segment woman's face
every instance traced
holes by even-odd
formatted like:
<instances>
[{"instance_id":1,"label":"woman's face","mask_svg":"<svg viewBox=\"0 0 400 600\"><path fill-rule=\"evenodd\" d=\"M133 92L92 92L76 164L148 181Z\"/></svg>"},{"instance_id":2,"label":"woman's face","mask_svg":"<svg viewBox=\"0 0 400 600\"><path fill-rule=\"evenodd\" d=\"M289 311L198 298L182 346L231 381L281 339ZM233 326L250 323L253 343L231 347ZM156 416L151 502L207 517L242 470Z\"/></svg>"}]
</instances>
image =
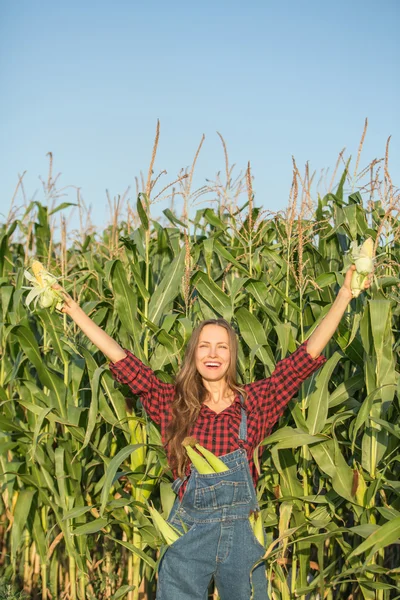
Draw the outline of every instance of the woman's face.
<instances>
[{"instance_id":1,"label":"woman's face","mask_svg":"<svg viewBox=\"0 0 400 600\"><path fill-rule=\"evenodd\" d=\"M230 353L229 336L227 330L221 326L213 324L209 324L204 326L201 331L195 355L196 361L196 367L201 376L208 381L217 381L224 378L230 365Z\"/></svg>"}]
</instances>

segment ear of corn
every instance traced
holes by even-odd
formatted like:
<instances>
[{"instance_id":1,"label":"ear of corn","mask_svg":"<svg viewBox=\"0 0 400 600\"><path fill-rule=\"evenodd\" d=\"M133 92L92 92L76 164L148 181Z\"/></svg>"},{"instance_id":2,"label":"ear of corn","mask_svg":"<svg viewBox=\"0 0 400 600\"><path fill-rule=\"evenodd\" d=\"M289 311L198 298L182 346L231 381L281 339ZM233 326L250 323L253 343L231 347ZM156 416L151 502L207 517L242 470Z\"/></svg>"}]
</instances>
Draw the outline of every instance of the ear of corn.
<instances>
[{"instance_id":1,"label":"ear of corn","mask_svg":"<svg viewBox=\"0 0 400 600\"><path fill-rule=\"evenodd\" d=\"M161 535L165 541L167 545L171 545L171 544L179 539L180 535L175 528L172 527L153 506L149 506L149 511L153 520L153 522Z\"/></svg>"},{"instance_id":2,"label":"ear of corn","mask_svg":"<svg viewBox=\"0 0 400 600\"><path fill-rule=\"evenodd\" d=\"M253 530L255 536L261 545L264 546L265 544L264 535L263 524L261 516L259 512L252 512L249 517L250 523Z\"/></svg>"},{"instance_id":3,"label":"ear of corn","mask_svg":"<svg viewBox=\"0 0 400 600\"><path fill-rule=\"evenodd\" d=\"M361 292L364 288L368 275L373 272L374 266L373 250L374 244L372 238L368 238L361 246L357 246L356 242L352 242L351 247L351 257L356 267L356 271L352 274L351 286L353 297L358 297Z\"/></svg>"},{"instance_id":4,"label":"ear of corn","mask_svg":"<svg viewBox=\"0 0 400 600\"><path fill-rule=\"evenodd\" d=\"M207 460L200 455L190 446L186 446L186 451L191 462L200 474L210 474L215 472L211 465L207 461Z\"/></svg>"},{"instance_id":5,"label":"ear of corn","mask_svg":"<svg viewBox=\"0 0 400 600\"><path fill-rule=\"evenodd\" d=\"M39 285L42 287L45 285L45 280L44 282L43 276L45 275L46 271L43 265L38 261L33 261L32 266L32 271Z\"/></svg>"},{"instance_id":6,"label":"ear of corn","mask_svg":"<svg viewBox=\"0 0 400 600\"><path fill-rule=\"evenodd\" d=\"M58 281L55 277L49 273L39 261L33 261L31 268L32 268L33 276L27 271L25 271L25 277L33 284L31 288L29 293L26 299L26 305L29 306L33 300L34 306L36 309L37 303L42 308L48 308L52 311L56 308L60 311L64 302L61 293L51 287Z\"/></svg>"},{"instance_id":7,"label":"ear of corn","mask_svg":"<svg viewBox=\"0 0 400 600\"><path fill-rule=\"evenodd\" d=\"M211 452L199 444L197 443L194 447L201 453L211 466L215 472L223 472L229 470L228 466L220 459Z\"/></svg>"},{"instance_id":8,"label":"ear of corn","mask_svg":"<svg viewBox=\"0 0 400 600\"><path fill-rule=\"evenodd\" d=\"M191 437L186 437L182 443L185 447L188 455L192 463L198 471L199 473L206 474L222 472L229 470L229 469L225 463L211 452L199 444L195 438ZM201 456L193 449L195 448L204 456Z\"/></svg>"}]
</instances>

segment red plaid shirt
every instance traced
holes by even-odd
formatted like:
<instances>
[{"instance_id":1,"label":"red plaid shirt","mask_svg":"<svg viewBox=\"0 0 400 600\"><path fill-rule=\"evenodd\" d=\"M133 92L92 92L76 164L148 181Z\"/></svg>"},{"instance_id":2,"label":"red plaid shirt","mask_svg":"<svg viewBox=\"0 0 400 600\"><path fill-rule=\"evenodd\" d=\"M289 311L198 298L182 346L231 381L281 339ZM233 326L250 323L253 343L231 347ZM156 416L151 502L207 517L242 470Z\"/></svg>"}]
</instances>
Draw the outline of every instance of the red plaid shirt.
<instances>
[{"instance_id":1,"label":"red plaid shirt","mask_svg":"<svg viewBox=\"0 0 400 600\"><path fill-rule=\"evenodd\" d=\"M244 385L247 396L245 407L247 415L247 441L244 445L246 450L251 474L256 485L258 477L253 458L254 449L270 432L272 428L284 411L285 407L304 381L327 360L322 355L314 359L307 353L307 340L293 353L286 358L278 362L272 375L268 378ZM151 419L160 426L163 442L165 438L166 428L171 417L170 407L174 397L174 385L160 381L149 367L145 365L128 350L125 350L127 356L115 363L110 363L110 370L114 378L121 383L128 385L134 394L139 395L145 410ZM239 448L238 437L241 415L241 403L238 395L231 405L218 414L203 403L198 417L189 435L194 436L200 444L218 456L226 454ZM179 494L181 498L186 485L182 485ZM261 458L263 447L258 451Z\"/></svg>"}]
</instances>

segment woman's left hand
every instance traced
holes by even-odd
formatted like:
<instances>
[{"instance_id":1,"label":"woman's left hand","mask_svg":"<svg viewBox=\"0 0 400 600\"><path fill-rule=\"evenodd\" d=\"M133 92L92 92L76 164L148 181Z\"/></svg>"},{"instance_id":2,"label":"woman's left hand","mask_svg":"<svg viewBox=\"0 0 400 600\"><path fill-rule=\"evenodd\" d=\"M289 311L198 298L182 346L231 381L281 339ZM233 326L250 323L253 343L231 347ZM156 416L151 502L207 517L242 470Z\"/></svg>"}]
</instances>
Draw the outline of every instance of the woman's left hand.
<instances>
[{"instance_id":1,"label":"woman's left hand","mask_svg":"<svg viewBox=\"0 0 400 600\"><path fill-rule=\"evenodd\" d=\"M353 298L351 287L351 282L353 273L356 269L356 267L353 263L346 272L345 279L340 291L345 294L351 299ZM373 273L370 273L364 284L364 290L368 289L372 283Z\"/></svg>"}]
</instances>

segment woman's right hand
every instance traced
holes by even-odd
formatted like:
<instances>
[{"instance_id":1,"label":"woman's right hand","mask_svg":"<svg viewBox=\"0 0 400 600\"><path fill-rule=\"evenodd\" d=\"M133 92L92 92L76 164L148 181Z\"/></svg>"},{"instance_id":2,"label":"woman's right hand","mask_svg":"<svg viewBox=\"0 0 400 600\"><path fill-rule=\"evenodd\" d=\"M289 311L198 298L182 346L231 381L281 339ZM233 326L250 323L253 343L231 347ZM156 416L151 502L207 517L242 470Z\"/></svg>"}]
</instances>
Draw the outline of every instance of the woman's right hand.
<instances>
[{"instance_id":1,"label":"woman's right hand","mask_svg":"<svg viewBox=\"0 0 400 600\"><path fill-rule=\"evenodd\" d=\"M80 306L78 304L63 287L57 283L52 285L52 288L60 292L64 299L63 305L60 311L69 315Z\"/></svg>"}]
</instances>

